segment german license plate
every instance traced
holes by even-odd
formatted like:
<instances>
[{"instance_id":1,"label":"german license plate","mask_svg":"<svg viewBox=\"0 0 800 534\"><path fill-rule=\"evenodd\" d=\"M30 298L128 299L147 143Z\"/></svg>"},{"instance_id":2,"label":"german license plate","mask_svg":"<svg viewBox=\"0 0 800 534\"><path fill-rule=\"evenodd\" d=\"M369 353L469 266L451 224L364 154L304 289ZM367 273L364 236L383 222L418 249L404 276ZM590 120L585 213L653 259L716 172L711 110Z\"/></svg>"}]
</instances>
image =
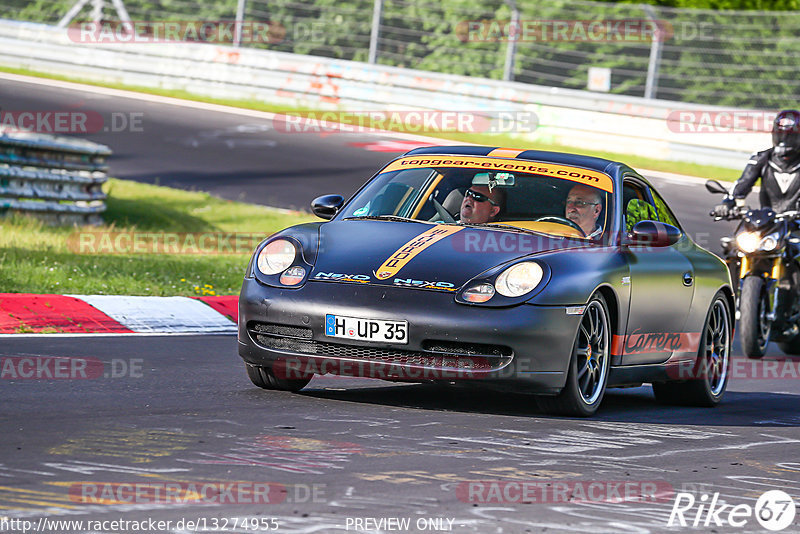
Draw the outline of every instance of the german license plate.
<instances>
[{"instance_id":1,"label":"german license plate","mask_svg":"<svg viewBox=\"0 0 800 534\"><path fill-rule=\"evenodd\" d=\"M407 321L389 321L350 317L330 314L326 314L325 331L326 336L366 341L403 344L408 344L408 328Z\"/></svg>"}]
</instances>

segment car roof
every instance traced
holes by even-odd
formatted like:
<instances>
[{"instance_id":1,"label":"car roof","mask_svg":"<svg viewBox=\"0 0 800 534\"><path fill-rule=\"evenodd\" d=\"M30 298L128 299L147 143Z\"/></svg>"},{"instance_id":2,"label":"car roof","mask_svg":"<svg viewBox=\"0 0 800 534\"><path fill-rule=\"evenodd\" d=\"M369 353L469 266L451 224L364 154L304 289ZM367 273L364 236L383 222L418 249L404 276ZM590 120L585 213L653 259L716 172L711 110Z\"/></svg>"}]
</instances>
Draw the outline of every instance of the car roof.
<instances>
[{"instance_id":1,"label":"car roof","mask_svg":"<svg viewBox=\"0 0 800 534\"><path fill-rule=\"evenodd\" d=\"M413 149L400 156L420 155L467 156L486 156L508 158L529 161L542 162L573 166L593 170L607 174L618 184L625 172L636 172L625 164L611 160L589 156L560 152L506 148L493 146L483 146L471 145L469 146L432 146Z\"/></svg>"}]
</instances>

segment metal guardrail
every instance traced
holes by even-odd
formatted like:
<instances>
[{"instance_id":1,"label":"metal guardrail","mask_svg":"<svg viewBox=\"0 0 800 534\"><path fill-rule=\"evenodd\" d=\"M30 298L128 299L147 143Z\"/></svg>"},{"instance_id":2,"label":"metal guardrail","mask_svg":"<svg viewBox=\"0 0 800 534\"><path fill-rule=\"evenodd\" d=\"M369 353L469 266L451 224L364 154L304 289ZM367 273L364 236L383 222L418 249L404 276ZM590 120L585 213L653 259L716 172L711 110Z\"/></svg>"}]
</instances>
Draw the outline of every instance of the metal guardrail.
<instances>
[{"instance_id":1,"label":"metal guardrail","mask_svg":"<svg viewBox=\"0 0 800 534\"><path fill-rule=\"evenodd\" d=\"M752 151L770 146L769 134L762 131L695 131L676 131L670 118L681 111L719 113L740 110L710 106L493 80L264 50L196 43L143 44L139 43L87 44L73 41L66 30L40 24L0 20L0 64L14 67L105 82L174 89L216 98L264 101L308 108L340 109L349 111L422 109L481 112L535 112L539 121L536 130L515 134L534 145L538 142L740 169Z\"/></svg>"},{"instance_id":2,"label":"metal guardrail","mask_svg":"<svg viewBox=\"0 0 800 534\"><path fill-rule=\"evenodd\" d=\"M105 194L102 190L102 185L107 179L106 158L112 153L108 147L83 140L75 140L46 135L22 133L7 134L0 130L0 213L19 212L30 214L54 224L102 224L101 213L105 211Z\"/></svg>"}]
</instances>

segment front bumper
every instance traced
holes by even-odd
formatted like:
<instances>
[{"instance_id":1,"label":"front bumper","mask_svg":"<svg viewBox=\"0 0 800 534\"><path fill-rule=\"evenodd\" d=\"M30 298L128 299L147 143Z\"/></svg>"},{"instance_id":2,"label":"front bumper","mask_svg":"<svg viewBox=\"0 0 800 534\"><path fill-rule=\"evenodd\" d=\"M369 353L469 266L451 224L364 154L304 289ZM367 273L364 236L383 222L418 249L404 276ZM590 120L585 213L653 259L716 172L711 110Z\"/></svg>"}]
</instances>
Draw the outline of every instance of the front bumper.
<instances>
[{"instance_id":1,"label":"front bumper","mask_svg":"<svg viewBox=\"0 0 800 534\"><path fill-rule=\"evenodd\" d=\"M456 304L451 293L351 283L307 282L302 288L293 290L268 287L248 277L244 282L240 296L238 342L239 354L247 363L292 373L329 373L404 381L446 381L508 391L535 393L557 393L564 385L580 316L566 314L565 308L524 304L506 308L492 308ZM408 345L386 344L328 337L324 333L325 314L332 314L373 319L409 321Z\"/></svg>"}]
</instances>

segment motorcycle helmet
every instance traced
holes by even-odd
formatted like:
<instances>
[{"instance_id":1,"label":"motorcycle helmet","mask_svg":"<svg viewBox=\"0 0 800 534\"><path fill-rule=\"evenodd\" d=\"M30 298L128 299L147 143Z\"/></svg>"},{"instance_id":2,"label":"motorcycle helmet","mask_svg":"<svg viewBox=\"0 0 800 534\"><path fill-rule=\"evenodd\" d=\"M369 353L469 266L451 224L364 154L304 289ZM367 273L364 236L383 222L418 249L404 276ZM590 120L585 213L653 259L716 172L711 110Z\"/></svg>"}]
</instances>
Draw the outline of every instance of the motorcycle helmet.
<instances>
[{"instance_id":1,"label":"motorcycle helmet","mask_svg":"<svg viewBox=\"0 0 800 534\"><path fill-rule=\"evenodd\" d=\"M777 154L783 157L788 157L800 149L800 111L794 110L782 110L776 117L773 123L772 136L773 145Z\"/></svg>"}]
</instances>

